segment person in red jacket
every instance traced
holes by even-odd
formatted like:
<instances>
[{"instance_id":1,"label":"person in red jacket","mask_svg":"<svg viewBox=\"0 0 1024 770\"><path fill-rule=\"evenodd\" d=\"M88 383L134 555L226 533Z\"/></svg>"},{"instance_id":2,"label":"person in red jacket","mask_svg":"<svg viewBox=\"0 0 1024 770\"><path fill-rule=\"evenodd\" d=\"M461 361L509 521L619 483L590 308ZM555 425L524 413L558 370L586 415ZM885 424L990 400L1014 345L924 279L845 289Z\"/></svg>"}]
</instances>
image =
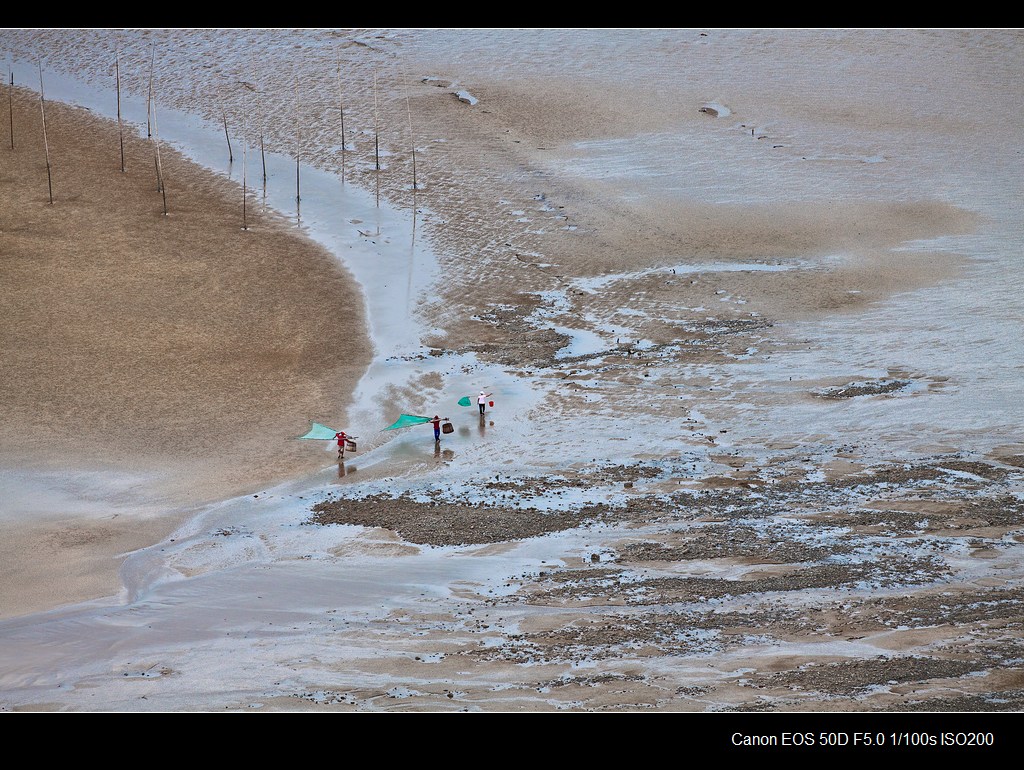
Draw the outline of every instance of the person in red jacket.
<instances>
[{"instance_id":1,"label":"person in red jacket","mask_svg":"<svg viewBox=\"0 0 1024 770\"><path fill-rule=\"evenodd\" d=\"M439 442L441 433L441 423L442 419L436 414L432 419L433 426L434 430L434 434L435 442ZM444 421L447 421L451 418L444 418Z\"/></svg>"},{"instance_id":2,"label":"person in red jacket","mask_svg":"<svg viewBox=\"0 0 1024 770\"><path fill-rule=\"evenodd\" d=\"M343 430L336 433L335 438L337 442L338 450L338 459L343 461L346 446L346 442L348 438L347 434Z\"/></svg>"}]
</instances>

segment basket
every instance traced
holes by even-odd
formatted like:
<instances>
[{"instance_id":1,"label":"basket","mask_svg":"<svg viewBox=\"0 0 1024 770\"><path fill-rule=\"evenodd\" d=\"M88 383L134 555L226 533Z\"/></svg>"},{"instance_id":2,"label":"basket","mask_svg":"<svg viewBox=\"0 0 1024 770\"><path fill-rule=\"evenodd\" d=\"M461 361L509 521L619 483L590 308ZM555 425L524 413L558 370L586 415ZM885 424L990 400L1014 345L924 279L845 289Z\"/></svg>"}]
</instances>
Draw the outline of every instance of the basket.
<instances>
[{"instance_id":1,"label":"basket","mask_svg":"<svg viewBox=\"0 0 1024 770\"><path fill-rule=\"evenodd\" d=\"M442 431L444 434L448 434L452 433L454 429L452 423L447 422L442 425Z\"/></svg>"},{"instance_id":2,"label":"basket","mask_svg":"<svg viewBox=\"0 0 1024 770\"><path fill-rule=\"evenodd\" d=\"M353 452L357 450L357 445L355 441L350 440L346 440L346 445L348 450Z\"/></svg>"}]
</instances>

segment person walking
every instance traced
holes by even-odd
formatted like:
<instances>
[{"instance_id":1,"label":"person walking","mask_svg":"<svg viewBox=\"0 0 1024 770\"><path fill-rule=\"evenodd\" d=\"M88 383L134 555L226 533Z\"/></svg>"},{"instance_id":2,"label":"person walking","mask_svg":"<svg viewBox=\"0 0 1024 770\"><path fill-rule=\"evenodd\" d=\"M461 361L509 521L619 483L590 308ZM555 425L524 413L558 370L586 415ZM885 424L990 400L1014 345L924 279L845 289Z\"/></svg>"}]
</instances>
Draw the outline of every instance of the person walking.
<instances>
[{"instance_id":1,"label":"person walking","mask_svg":"<svg viewBox=\"0 0 1024 770\"><path fill-rule=\"evenodd\" d=\"M488 398L493 394L482 391L481 390L477 400L478 402L479 412L481 415L485 414Z\"/></svg>"},{"instance_id":2,"label":"person walking","mask_svg":"<svg viewBox=\"0 0 1024 770\"><path fill-rule=\"evenodd\" d=\"M441 432L441 423L442 419L437 414L431 420L433 424L435 441L437 444L440 440ZM447 422L451 418L442 418Z\"/></svg>"},{"instance_id":3,"label":"person walking","mask_svg":"<svg viewBox=\"0 0 1024 770\"><path fill-rule=\"evenodd\" d=\"M343 431L336 432L335 438L337 442L338 452L338 459L343 461L348 435Z\"/></svg>"}]
</instances>

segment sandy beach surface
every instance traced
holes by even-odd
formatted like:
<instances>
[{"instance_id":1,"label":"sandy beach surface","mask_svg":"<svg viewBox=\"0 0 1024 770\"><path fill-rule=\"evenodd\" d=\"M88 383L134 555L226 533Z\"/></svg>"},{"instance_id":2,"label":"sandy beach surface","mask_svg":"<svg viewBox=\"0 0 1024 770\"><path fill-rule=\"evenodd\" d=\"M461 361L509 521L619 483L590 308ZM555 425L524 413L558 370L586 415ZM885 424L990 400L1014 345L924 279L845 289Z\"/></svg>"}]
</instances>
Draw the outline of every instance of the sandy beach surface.
<instances>
[{"instance_id":1,"label":"sandy beach surface","mask_svg":"<svg viewBox=\"0 0 1024 770\"><path fill-rule=\"evenodd\" d=\"M9 711L599 712L961 714L1017 713L1024 704L1024 412L1020 407L1022 303L1015 283L1021 252L1021 34L1013 30L2 30L11 80L0 111L0 483L0 710ZM357 435L358 448L339 463L327 442L297 440L315 421ZM435 443L428 425L385 430L401 413L449 418L454 429Z\"/></svg>"},{"instance_id":2,"label":"sandy beach surface","mask_svg":"<svg viewBox=\"0 0 1024 770\"><path fill-rule=\"evenodd\" d=\"M258 208L244 224L241 209L222 179L165 149L159 158L164 175L175 180L167 216L157 185L152 147L129 134L122 173L117 129L87 113L55 102L44 110L50 155L37 153L44 113L35 96L19 92L14 107L15 150L6 149L3 195L3 401L5 421L1 450L7 487L4 516L19 520L4 539L1 605L5 616L116 592L120 584L117 557L166 536L185 513L204 503L319 469L323 459L291 439L304 416L321 420L341 415L371 356L362 298L352 279L327 251ZM46 166L49 159L56 196L50 203Z\"/></svg>"}]
</instances>

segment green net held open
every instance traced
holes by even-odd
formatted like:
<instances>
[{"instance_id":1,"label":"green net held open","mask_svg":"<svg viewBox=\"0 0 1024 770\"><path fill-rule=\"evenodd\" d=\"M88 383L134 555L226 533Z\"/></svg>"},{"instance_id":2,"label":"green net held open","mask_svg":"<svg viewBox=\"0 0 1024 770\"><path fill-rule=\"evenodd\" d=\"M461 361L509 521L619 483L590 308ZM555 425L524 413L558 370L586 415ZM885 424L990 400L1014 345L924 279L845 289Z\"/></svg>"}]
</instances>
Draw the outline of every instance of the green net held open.
<instances>
[{"instance_id":1,"label":"green net held open","mask_svg":"<svg viewBox=\"0 0 1024 770\"><path fill-rule=\"evenodd\" d=\"M325 425L313 422L310 431L297 438L304 439L325 439L330 440L334 439L338 431Z\"/></svg>"},{"instance_id":2,"label":"green net held open","mask_svg":"<svg viewBox=\"0 0 1024 770\"><path fill-rule=\"evenodd\" d=\"M426 423L432 421L432 418L428 417L405 414L401 414L399 418L391 425L385 428L384 430L391 430L406 427L413 425Z\"/></svg>"}]
</instances>

